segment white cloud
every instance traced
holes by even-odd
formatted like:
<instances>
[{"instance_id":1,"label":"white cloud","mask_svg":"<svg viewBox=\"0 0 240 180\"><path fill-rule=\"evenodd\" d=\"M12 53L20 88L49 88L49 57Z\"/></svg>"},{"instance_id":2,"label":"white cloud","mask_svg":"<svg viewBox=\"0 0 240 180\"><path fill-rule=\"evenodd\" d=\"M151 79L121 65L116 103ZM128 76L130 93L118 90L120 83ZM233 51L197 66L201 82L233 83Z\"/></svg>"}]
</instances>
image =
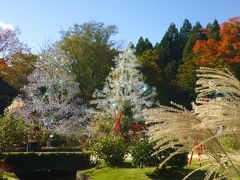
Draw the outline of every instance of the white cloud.
<instances>
[{"instance_id":1,"label":"white cloud","mask_svg":"<svg viewBox=\"0 0 240 180\"><path fill-rule=\"evenodd\" d=\"M14 30L15 29L14 25L10 23L0 22L0 28L5 29L9 29Z\"/></svg>"}]
</instances>

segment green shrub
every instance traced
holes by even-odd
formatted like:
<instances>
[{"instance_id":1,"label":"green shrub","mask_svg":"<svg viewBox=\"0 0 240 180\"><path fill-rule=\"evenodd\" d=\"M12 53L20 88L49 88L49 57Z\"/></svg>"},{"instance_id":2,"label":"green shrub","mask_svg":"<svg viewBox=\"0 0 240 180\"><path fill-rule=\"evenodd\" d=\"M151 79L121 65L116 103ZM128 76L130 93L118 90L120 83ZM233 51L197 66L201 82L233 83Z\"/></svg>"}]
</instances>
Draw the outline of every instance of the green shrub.
<instances>
[{"instance_id":1,"label":"green shrub","mask_svg":"<svg viewBox=\"0 0 240 180\"><path fill-rule=\"evenodd\" d=\"M188 161L188 153L181 153L183 154L178 154L174 156L164 164L162 168L166 168L167 167L176 169L180 169L187 165ZM170 156L170 154L174 152L175 150L171 148L169 148L164 151L157 154L157 158L158 157L160 163L166 158Z\"/></svg>"},{"instance_id":2,"label":"green shrub","mask_svg":"<svg viewBox=\"0 0 240 180\"><path fill-rule=\"evenodd\" d=\"M0 152L6 151L10 151L12 150L16 147L25 145L27 142L27 129L25 124L23 120L15 120L10 116L7 116L0 118Z\"/></svg>"},{"instance_id":3,"label":"green shrub","mask_svg":"<svg viewBox=\"0 0 240 180\"><path fill-rule=\"evenodd\" d=\"M142 168L148 166L153 166L157 164L157 160L156 156L152 156L153 152L154 154L153 144L150 143L146 140L141 140L143 141L139 141L134 144L131 149L132 160L132 164L133 166Z\"/></svg>"},{"instance_id":4,"label":"green shrub","mask_svg":"<svg viewBox=\"0 0 240 180\"><path fill-rule=\"evenodd\" d=\"M65 153L55 152L49 152L45 153L41 152L36 153L20 152L22 153L17 152L19 153L1 154L0 157L2 159L6 158L5 161L6 164L12 167L13 172L17 173L34 172L38 171L57 170L75 171L79 169L85 169L89 167L90 167L91 163L90 158L90 153L80 152L82 153L63 152Z\"/></svg>"},{"instance_id":5,"label":"green shrub","mask_svg":"<svg viewBox=\"0 0 240 180\"><path fill-rule=\"evenodd\" d=\"M91 140L93 144L97 143L99 141L104 138L109 136L113 131L114 130L114 126L115 120L110 117L106 116L108 115L102 114L104 115L99 115L96 120L91 122L92 131L91 132Z\"/></svg>"},{"instance_id":6,"label":"green shrub","mask_svg":"<svg viewBox=\"0 0 240 180\"><path fill-rule=\"evenodd\" d=\"M133 166L139 167L141 168L147 166L156 166L162 162L167 157L172 153L174 152L174 150L170 148L165 150L162 152L160 152L153 156L151 155L155 152L153 143L149 143L147 140L144 140L137 142L132 146L131 150L132 158L132 162ZM183 168L186 164L187 166L188 158L188 153L182 153L184 154L179 154L174 156L163 165L163 168L167 168L166 167L178 169Z\"/></svg>"},{"instance_id":7,"label":"green shrub","mask_svg":"<svg viewBox=\"0 0 240 180\"><path fill-rule=\"evenodd\" d=\"M6 115L8 116L1 117L0 120L0 152L7 152L14 151L15 148L20 147L26 147L26 145L28 141L28 136L32 133L34 126L33 126L26 124L24 120L18 119L20 120L15 119L10 115ZM40 129L39 136L40 134L39 139L42 144L46 145L49 138L50 132L46 131L47 130Z\"/></svg>"},{"instance_id":8,"label":"green shrub","mask_svg":"<svg viewBox=\"0 0 240 180\"><path fill-rule=\"evenodd\" d=\"M133 114L131 104L130 106L128 103L124 104L120 107L123 114L124 115L121 121L121 130L120 128L121 134L124 134L128 133L128 129L130 128L133 123L134 125L135 120L133 118Z\"/></svg>"},{"instance_id":9,"label":"green shrub","mask_svg":"<svg viewBox=\"0 0 240 180\"><path fill-rule=\"evenodd\" d=\"M93 152L96 157L97 155L97 158L103 159L107 165L113 165L113 166L121 164L124 160L124 157L127 151L127 146L123 139L120 137L108 137L103 139L99 142L93 147Z\"/></svg>"}]
</instances>

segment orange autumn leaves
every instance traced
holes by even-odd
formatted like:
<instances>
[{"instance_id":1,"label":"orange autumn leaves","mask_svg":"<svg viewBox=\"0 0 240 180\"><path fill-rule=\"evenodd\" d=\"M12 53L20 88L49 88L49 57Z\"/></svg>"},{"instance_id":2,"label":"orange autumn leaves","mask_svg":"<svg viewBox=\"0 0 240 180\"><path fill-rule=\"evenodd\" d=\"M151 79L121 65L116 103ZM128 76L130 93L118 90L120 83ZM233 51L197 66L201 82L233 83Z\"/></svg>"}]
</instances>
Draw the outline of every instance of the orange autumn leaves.
<instances>
[{"instance_id":1,"label":"orange autumn leaves","mask_svg":"<svg viewBox=\"0 0 240 180\"><path fill-rule=\"evenodd\" d=\"M16 53L16 54L12 56L13 62L12 60L11 64L7 64L5 60L4 62L4 59L0 59L0 73L1 71L0 78L1 78L14 88L19 91L23 86L27 84L27 76L31 73L34 68L34 64L38 56L30 54Z\"/></svg>"},{"instance_id":2,"label":"orange autumn leaves","mask_svg":"<svg viewBox=\"0 0 240 180\"><path fill-rule=\"evenodd\" d=\"M208 36L208 40L198 40L194 46L193 49L196 59L197 64L211 66L215 66L219 64L219 65L227 63L240 63L240 16L234 18L232 18L227 21L220 26L219 34L220 32L220 40L217 40L213 38L211 38L210 33L210 29L204 29L203 28L202 33L204 33Z\"/></svg>"}]
</instances>

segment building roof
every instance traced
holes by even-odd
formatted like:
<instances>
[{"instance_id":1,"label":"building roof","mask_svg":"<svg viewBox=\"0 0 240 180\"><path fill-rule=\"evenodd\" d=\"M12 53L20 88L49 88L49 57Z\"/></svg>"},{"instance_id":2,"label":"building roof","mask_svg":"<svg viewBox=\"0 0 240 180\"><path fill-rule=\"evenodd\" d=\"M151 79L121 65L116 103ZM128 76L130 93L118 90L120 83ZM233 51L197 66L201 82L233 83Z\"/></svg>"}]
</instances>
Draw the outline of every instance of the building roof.
<instances>
[{"instance_id":1,"label":"building roof","mask_svg":"<svg viewBox=\"0 0 240 180\"><path fill-rule=\"evenodd\" d=\"M0 78L0 94L2 94L12 96L16 96L18 93L14 88L9 85L3 80Z\"/></svg>"}]
</instances>

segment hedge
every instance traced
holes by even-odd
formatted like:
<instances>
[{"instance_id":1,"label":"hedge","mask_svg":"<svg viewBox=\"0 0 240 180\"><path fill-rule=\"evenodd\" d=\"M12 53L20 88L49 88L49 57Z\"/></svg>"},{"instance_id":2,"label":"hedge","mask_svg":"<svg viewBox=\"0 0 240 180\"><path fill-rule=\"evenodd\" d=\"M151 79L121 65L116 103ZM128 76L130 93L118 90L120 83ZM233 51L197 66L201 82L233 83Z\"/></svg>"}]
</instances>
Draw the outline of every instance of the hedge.
<instances>
[{"instance_id":1,"label":"hedge","mask_svg":"<svg viewBox=\"0 0 240 180\"><path fill-rule=\"evenodd\" d=\"M90 157L90 153L82 152L77 153L69 152L34 152L36 153L30 152L11 152L13 153L0 154L0 159L5 159L5 163L13 169L11 170L15 173L19 173L36 172L40 171L57 170L63 170L71 172L73 172L80 169L85 169L90 167L91 165Z\"/></svg>"}]
</instances>

